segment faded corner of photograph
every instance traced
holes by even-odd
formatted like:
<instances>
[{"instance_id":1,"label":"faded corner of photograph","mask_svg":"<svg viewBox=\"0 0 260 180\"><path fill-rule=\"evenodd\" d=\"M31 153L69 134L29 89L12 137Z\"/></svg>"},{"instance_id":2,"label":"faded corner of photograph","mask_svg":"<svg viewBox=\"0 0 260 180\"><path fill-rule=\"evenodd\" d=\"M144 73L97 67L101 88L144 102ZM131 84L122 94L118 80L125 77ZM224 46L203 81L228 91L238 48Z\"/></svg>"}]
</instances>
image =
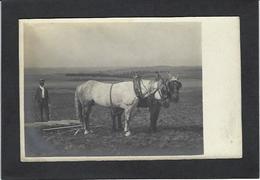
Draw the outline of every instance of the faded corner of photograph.
<instances>
[{"instance_id":1,"label":"faded corner of photograph","mask_svg":"<svg viewBox=\"0 0 260 180\"><path fill-rule=\"evenodd\" d=\"M86 157L115 156L143 156L147 158L154 156L176 156L203 155L203 123L202 100L202 75L201 22L140 21L114 20L93 21L83 20L81 22L72 20L62 21L53 20L34 23L34 20L24 21L22 38L23 56L20 60L24 65L24 105L24 126L25 157L71 157L82 156Z\"/></svg>"}]
</instances>

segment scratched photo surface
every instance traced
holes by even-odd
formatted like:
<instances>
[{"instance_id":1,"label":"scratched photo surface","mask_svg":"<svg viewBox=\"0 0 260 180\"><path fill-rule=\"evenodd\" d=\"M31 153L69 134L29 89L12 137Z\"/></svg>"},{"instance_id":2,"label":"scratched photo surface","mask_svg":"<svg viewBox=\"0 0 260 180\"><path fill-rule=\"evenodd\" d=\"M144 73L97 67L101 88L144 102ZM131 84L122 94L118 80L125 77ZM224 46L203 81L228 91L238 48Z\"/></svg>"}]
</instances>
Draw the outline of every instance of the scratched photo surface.
<instances>
[{"instance_id":1,"label":"scratched photo surface","mask_svg":"<svg viewBox=\"0 0 260 180\"><path fill-rule=\"evenodd\" d=\"M24 142L26 157L93 156L148 156L203 155L202 77L201 22L141 22L79 23L68 22L64 23L44 23L24 23L23 30L24 66ZM156 127L156 131L152 128L150 117L151 109L137 106L136 110L129 122L129 127L132 135L126 136L124 131L125 117L123 113L121 118L123 130L113 129L113 122L110 107L101 106L94 102L89 116L88 133L85 134L80 121L76 116L75 103L75 93L77 86L91 80L107 83L132 82L136 73L144 80L155 80L158 75L165 80L171 76L177 77L182 84L180 89L178 102L170 102L168 107L160 106ZM48 92L43 95L39 86L40 79L44 81ZM48 94L48 102L42 103L40 108L37 99ZM134 92L134 88L128 91ZM41 110L43 111L41 119Z\"/></svg>"}]
</instances>

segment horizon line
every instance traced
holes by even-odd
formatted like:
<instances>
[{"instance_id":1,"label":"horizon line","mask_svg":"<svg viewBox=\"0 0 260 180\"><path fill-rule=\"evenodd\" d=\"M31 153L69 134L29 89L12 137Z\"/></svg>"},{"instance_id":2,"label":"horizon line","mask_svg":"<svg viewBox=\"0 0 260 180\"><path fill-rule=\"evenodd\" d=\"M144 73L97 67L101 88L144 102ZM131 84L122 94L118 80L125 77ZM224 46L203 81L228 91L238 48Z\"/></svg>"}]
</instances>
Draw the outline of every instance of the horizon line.
<instances>
[{"instance_id":1,"label":"horizon line","mask_svg":"<svg viewBox=\"0 0 260 180\"><path fill-rule=\"evenodd\" d=\"M202 65L179 65L175 66L171 65L159 65L151 66L147 65L149 66L117 66L119 67L113 66L92 66L84 67L80 66L68 67L60 66L62 67L32 67L34 66L30 67L24 67L24 69L35 68L41 69L46 68L50 68L48 69L55 68L141 68L156 67L202 67Z\"/></svg>"}]
</instances>

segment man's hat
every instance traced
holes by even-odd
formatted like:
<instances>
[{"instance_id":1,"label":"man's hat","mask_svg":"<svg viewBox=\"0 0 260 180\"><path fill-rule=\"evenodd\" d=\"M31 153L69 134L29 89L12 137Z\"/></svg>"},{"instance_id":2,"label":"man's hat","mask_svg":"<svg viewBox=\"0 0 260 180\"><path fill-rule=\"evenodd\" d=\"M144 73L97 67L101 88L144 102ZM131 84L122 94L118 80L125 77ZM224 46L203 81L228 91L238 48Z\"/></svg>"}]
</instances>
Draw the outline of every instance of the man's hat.
<instances>
[{"instance_id":1,"label":"man's hat","mask_svg":"<svg viewBox=\"0 0 260 180\"><path fill-rule=\"evenodd\" d=\"M40 79L39 82L45 82L45 80L44 79Z\"/></svg>"}]
</instances>

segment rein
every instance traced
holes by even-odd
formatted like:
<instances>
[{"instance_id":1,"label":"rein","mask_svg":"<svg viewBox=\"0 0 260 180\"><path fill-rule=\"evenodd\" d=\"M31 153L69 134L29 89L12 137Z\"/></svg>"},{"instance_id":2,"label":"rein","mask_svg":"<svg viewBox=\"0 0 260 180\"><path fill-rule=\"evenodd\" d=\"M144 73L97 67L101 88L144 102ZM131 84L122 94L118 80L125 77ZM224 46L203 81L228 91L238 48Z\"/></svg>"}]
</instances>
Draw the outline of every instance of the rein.
<instances>
[{"instance_id":1,"label":"rein","mask_svg":"<svg viewBox=\"0 0 260 180\"><path fill-rule=\"evenodd\" d=\"M150 93L151 86L150 88L148 88L146 87L143 82L142 79L140 81L146 92L144 94L142 93L143 97L148 94ZM150 86L153 82L154 81L150 80L149 84ZM155 93L158 89L156 89L154 93L151 93L151 95ZM142 90L140 91L142 92ZM141 86L141 88L142 88L142 87Z\"/></svg>"},{"instance_id":2,"label":"rein","mask_svg":"<svg viewBox=\"0 0 260 180\"><path fill-rule=\"evenodd\" d=\"M158 90L159 96L160 94L161 100L160 101L164 102L168 97L169 96L165 97L163 96L162 91L159 86L154 93L155 94ZM167 86L165 84L165 86L167 90L166 91L168 92Z\"/></svg>"}]
</instances>

